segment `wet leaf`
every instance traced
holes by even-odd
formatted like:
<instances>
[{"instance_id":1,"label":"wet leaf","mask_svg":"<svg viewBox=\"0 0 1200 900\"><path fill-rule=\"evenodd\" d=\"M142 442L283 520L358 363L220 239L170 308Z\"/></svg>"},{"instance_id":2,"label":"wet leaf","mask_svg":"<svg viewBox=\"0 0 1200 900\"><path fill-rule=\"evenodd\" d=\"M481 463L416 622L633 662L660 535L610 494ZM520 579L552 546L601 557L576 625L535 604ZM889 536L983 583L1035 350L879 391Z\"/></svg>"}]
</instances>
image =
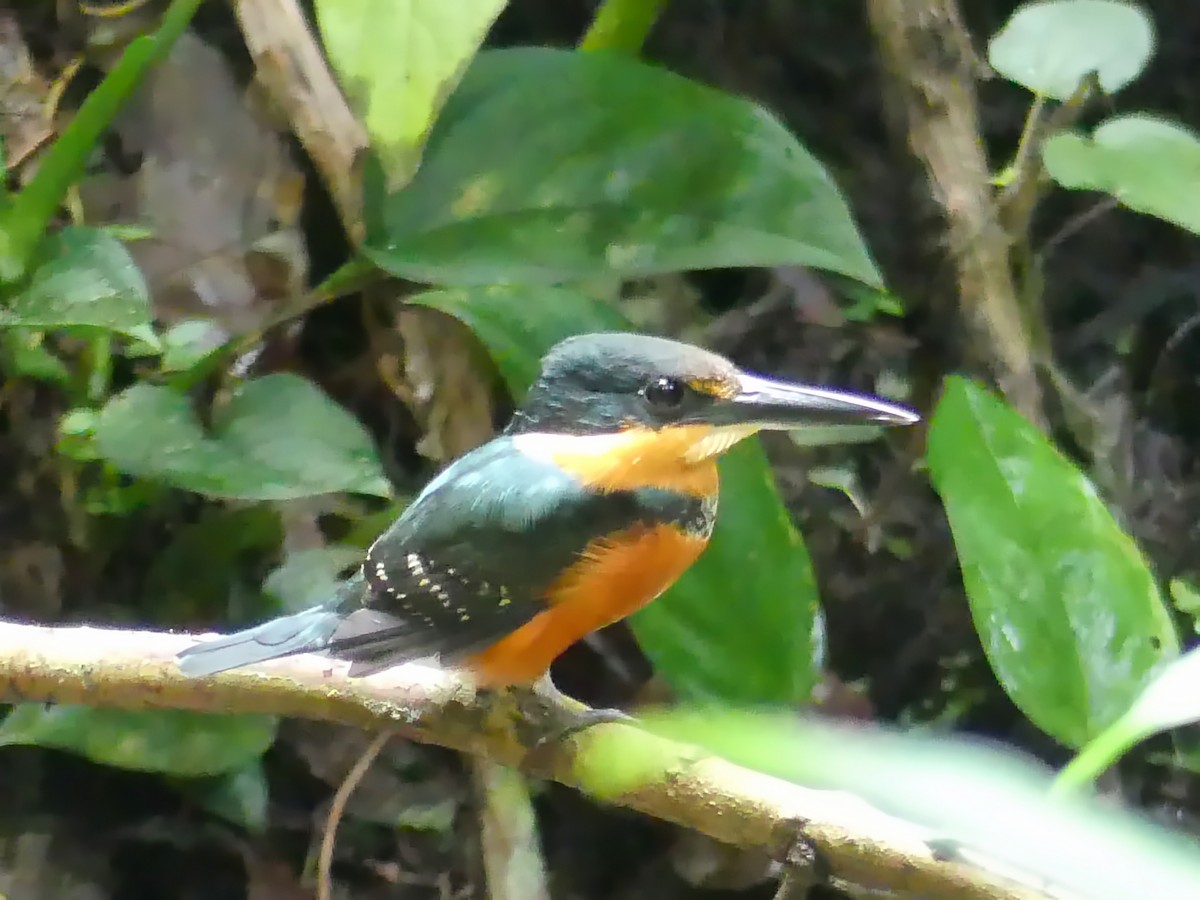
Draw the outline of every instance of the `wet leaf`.
<instances>
[{"instance_id":1,"label":"wet leaf","mask_svg":"<svg viewBox=\"0 0 1200 900\"><path fill-rule=\"evenodd\" d=\"M0 745L34 745L68 751L105 765L134 770L158 772L187 777L218 775L241 767L261 756L274 740L278 721L270 716L206 714L177 710L128 711L70 705L46 706L37 702L17 705L0 724Z\"/></svg>"},{"instance_id":2,"label":"wet leaf","mask_svg":"<svg viewBox=\"0 0 1200 900\"><path fill-rule=\"evenodd\" d=\"M1110 119L1099 126L1090 138L1071 132L1059 133L1048 139L1043 148L1043 160L1049 174L1063 187L1079 190L1094 190L1106 192L1130 209L1166 220L1200 234L1200 141L1189 129L1143 113Z\"/></svg>"},{"instance_id":3,"label":"wet leaf","mask_svg":"<svg viewBox=\"0 0 1200 900\"><path fill-rule=\"evenodd\" d=\"M645 652L676 690L687 696L751 703L792 703L808 699L821 649L817 591L807 551L777 493L766 457L756 440L734 448L721 461L722 486L718 521L711 544L699 560L667 593L633 617L631 623ZM555 343L574 334L600 330L626 330L629 326L610 305L559 288L488 288L427 292L412 299L460 318L473 329L494 356L514 395L521 398L536 375L541 356Z\"/></svg>"},{"instance_id":4,"label":"wet leaf","mask_svg":"<svg viewBox=\"0 0 1200 900\"><path fill-rule=\"evenodd\" d=\"M1118 0L1049 0L1021 5L989 44L989 63L1003 76L1036 93L1064 101L1071 97L1085 78L1095 71L1102 89L1111 95L1133 80L1143 71L1153 52L1155 39L1153 21L1139 5Z\"/></svg>"},{"instance_id":5,"label":"wet leaf","mask_svg":"<svg viewBox=\"0 0 1200 900\"><path fill-rule=\"evenodd\" d=\"M374 176L366 191L367 252L378 265L394 274L444 285L472 285L499 282L557 283L597 276L629 277L685 269L794 264L826 269L878 286L880 280L843 199L825 170L771 114L750 102L697 84L670 72L624 57L541 48L518 48L481 52L447 103L431 135L422 167L405 190L389 194Z\"/></svg>"},{"instance_id":6,"label":"wet leaf","mask_svg":"<svg viewBox=\"0 0 1200 900\"><path fill-rule=\"evenodd\" d=\"M337 405L311 383L290 374L274 374L240 385L229 402L215 411L211 432L203 430L186 396L166 387L140 383L107 402L95 426L95 442L100 455L121 471L145 478L153 478L211 497L264 500L293 499L344 490L387 497L391 488L382 470L371 436L354 417Z\"/></svg>"},{"instance_id":7,"label":"wet leaf","mask_svg":"<svg viewBox=\"0 0 1200 900\"><path fill-rule=\"evenodd\" d=\"M23 289L17 292L8 305L7 313L0 325L13 324L29 328L50 329L73 326L91 326L129 335L156 345L157 339L150 327L152 316L147 288L140 272L121 243L99 229L72 227L63 230L48 238L43 246L40 260Z\"/></svg>"},{"instance_id":8,"label":"wet leaf","mask_svg":"<svg viewBox=\"0 0 1200 900\"><path fill-rule=\"evenodd\" d=\"M393 186L407 181L419 162L421 150L432 123L497 16L506 5L505 0L373 0L318 0L315 7L324 46L356 113L366 127L373 150L383 163Z\"/></svg>"},{"instance_id":9,"label":"wet leaf","mask_svg":"<svg viewBox=\"0 0 1200 900\"><path fill-rule=\"evenodd\" d=\"M1035 724L1065 744L1079 747L1123 715L1150 679L1178 654L1178 639L1152 573L1131 538L1120 529L1090 481L1029 424L998 399L970 381L950 378L930 428L928 454L932 478L949 518L975 625L993 670L1012 699Z\"/></svg>"}]
</instances>

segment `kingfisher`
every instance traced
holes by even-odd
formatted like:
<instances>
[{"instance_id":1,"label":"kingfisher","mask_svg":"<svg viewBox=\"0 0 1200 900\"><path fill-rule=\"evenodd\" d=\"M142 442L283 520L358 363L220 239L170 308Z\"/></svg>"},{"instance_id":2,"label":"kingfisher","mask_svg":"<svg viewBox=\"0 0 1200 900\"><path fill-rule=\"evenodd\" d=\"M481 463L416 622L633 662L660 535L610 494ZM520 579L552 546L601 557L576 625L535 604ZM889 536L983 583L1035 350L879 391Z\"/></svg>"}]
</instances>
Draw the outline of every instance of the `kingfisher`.
<instances>
[{"instance_id":1,"label":"kingfisher","mask_svg":"<svg viewBox=\"0 0 1200 900\"><path fill-rule=\"evenodd\" d=\"M436 658L442 664L466 670L479 688L548 687L550 664L575 641L638 610L666 591L702 554L712 533L718 504L718 456L755 432L844 424L912 425L920 419L911 409L871 396L770 379L746 372L716 353L665 338L625 333L595 333L568 338L550 349L526 398L503 433L444 468L368 550L359 569L327 603L189 647L177 656L186 675L203 676L292 654L319 652L351 662L349 675L362 676L407 662Z\"/></svg>"}]
</instances>

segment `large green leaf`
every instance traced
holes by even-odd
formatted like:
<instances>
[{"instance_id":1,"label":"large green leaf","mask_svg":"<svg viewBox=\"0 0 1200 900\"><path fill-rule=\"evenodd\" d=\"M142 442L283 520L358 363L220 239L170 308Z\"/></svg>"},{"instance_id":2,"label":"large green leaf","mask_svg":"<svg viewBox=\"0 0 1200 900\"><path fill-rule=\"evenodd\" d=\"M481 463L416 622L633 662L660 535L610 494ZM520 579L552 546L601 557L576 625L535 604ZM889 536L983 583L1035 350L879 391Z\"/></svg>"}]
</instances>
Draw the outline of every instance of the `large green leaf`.
<instances>
[{"instance_id":1,"label":"large green leaf","mask_svg":"<svg viewBox=\"0 0 1200 900\"><path fill-rule=\"evenodd\" d=\"M1122 531L1088 479L1033 427L998 399L970 381L950 378L930 427L928 454L931 473L948 515L975 624L990 663L1008 694L1033 722L1065 744L1079 747L1125 713L1154 674L1178 654L1178 639L1153 576L1131 538Z\"/></svg>"},{"instance_id":2,"label":"large green leaf","mask_svg":"<svg viewBox=\"0 0 1200 900\"><path fill-rule=\"evenodd\" d=\"M27 283L0 312L0 325L14 325L41 330L73 326L92 326L130 335L156 345L157 339L150 327L152 317L148 290L142 275L121 243L109 234L94 228L67 228L48 238L41 249L41 261L31 273Z\"/></svg>"},{"instance_id":3,"label":"large green leaf","mask_svg":"<svg viewBox=\"0 0 1200 900\"><path fill-rule=\"evenodd\" d=\"M360 120L365 124L375 154L382 161L392 184L406 182L419 161L421 148L440 107L450 93L497 16L506 5L504 0L319 0L315 6L322 37L331 62Z\"/></svg>"},{"instance_id":4,"label":"large green leaf","mask_svg":"<svg viewBox=\"0 0 1200 900\"><path fill-rule=\"evenodd\" d=\"M242 767L261 756L274 740L278 721L272 716L208 714L177 710L128 711L70 705L47 706L36 702L16 706L0 724L0 745L34 745L65 750L109 766L189 777L218 775Z\"/></svg>"},{"instance_id":5,"label":"large green leaf","mask_svg":"<svg viewBox=\"0 0 1200 900\"><path fill-rule=\"evenodd\" d=\"M1043 149L1043 160L1049 174L1062 186L1071 189L1104 191L1131 209L1166 220L1200 234L1200 140L1185 127L1145 114L1135 114L1110 119L1100 125L1090 138L1071 132L1058 133L1047 140Z\"/></svg>"},{"instance_id":6,"label":"large green leaf","mask_svg":"<svg viewBox=\"0 0 1200 900\"><path fill-rule=\"evenodd\" d=\"M1154 48L1153 21L1140 6L1120 0L1048 0L1022 5L989 43L989 63L1002 75L1034 92L1059 100L1067 100L1077 89L1085 78L1094 72L1105 93L1114 93L1137 77L1150 59Z\"/></svg>"},{"instance_id":7,"label":"large green leaf","mask_svg":"<svg viewBox=\"0 0 1200 900\"><path fill-rule=\"evenodd\" d=\"M878 286L880 280L843 199L826 171L772 115L749 101L713 90L664 70L612 54L523 48L481 52L444 108L428 143L424 162L408 188L389 194L376 178L366 187L367 252L382 268L405 277L447 285L522 282L554 283L601 275L633 276L685 269L792 264L828 269Z\"/></svg>"},{"instance_id":8,"label":"large green leaf","mask_svg":"<svg viewBox=\"0 0 1200 900\"><path fill-rule=\"evenodd\" d=\"M360 423L308 381L291 374L274 374L240 385L229 402L215 410L211 432L205 432L185 395L167 387L141 383L108 401L95 424L94 440L100 456L128 474L157 479L207 496L242 499L281 500L345 490L390 497L390 486L382 470L371 437Z\"/></svg>"},{"instance_id":9,"label":"large green leaf","mask_svg":"<svg viewBox=\"0 0 1200 900\"><path fill-rule=\"evenodd\" d=\"M708 549L682 579L658 600L634 616L631 623L643 647L660 672L684 696L747 703L793 703L807 700L814 682L820 642L817 618L817 592L807 551L775 489L766 457L754 440L729 452L721 462L722 486L718 524ZM613 308L597 300L561 289L510 287L425 292L412 300L447 312L465 322L490 349L516 398L523 396L537 372L540 357L557 341L581 332L628 329L628 324Z\"/></svg>"}]
</instances>

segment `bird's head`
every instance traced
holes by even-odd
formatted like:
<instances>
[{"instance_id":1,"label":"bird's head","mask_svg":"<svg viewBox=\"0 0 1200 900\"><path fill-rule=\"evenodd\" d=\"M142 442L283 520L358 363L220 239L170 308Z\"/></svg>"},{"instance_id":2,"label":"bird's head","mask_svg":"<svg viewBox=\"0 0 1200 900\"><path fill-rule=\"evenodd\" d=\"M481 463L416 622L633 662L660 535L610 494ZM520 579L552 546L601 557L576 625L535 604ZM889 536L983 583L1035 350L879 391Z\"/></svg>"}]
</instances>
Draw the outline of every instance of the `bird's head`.
<instances>
[{"instance_id":1,"label":"bird's head","mask_svg":"<svg viewBox=\"0 0 1200 900\"><path fill-rule=\"evenodd\" d=\"M506 431L524 452L549 458L575 472L591 485L616 489L660 484L665 487L759 430L794 430L816 425L912 425L920 418L908 408L869 396L768 379L743 371L722 356L691 345L662 338L624 333L595 333L570 338L554 346L543 359L540 375Z\"/></svg>"}]
</instances>

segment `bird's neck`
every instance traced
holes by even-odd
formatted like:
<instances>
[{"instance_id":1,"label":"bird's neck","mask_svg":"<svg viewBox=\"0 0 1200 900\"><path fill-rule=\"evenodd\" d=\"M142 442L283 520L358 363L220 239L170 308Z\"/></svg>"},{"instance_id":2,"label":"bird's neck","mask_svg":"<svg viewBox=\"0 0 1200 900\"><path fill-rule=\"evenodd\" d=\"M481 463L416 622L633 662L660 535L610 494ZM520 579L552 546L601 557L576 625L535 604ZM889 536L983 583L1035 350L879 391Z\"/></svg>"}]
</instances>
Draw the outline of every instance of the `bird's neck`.
<instances>
[{"instance_id":1,"label":"bird's neck","mask_svg":"<svg viewBox=\"0 0 1200 900\"><path fill-rule=\"evenodd\" d=\"M738 439L731 435L719 434L708 426L684 426L659 431L633 430L605 434L577 435L531 432L513 436L514 445L526 455L546 460L574 474L590 488L606 491L631 490L652 487L703 497L716 495L719 484L715 456Z\"/></svg>"}]
</instances>

